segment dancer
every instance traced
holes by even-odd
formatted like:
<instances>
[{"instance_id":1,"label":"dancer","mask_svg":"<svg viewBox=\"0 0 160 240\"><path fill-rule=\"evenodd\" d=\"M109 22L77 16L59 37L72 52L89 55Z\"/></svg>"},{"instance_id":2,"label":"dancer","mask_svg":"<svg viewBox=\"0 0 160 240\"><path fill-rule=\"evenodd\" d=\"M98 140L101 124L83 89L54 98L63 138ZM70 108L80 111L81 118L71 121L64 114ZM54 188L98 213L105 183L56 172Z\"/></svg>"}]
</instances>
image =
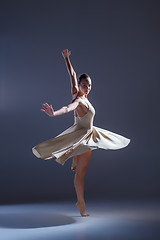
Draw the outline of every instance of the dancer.
<instances>
[{"instance_id":1,"label":"dancer","mask_svg":"<svg viewBox=\"0 0 160 240\"><path fill-rule=\"evenodd\" d=\"M76 192L77 197L77 201L76 206L79 210L82 217L91 216L86 211L84 196L84 179L90 159L92 150L100 148L108 150L110 149L114 150L119 149L126 147L129 143L130 139L110 131L97 127L93 126L93 121L95 113L95 109L94 108L87 98L88 95L91 90L92 84L91 79L89 75L85 73L80 75L78 81L77 80L76 73L73 68L70 61L69 57L71 53L68 49L64 49L62 53L65 60L68 71L70 75L71 82L72 102L56 111L54 111L53 107L47 103L42 104L43 108L41 111L45 112L48 116L53 117L60 115L65 114L69 112L74 111L74 124L69 128L54 138L48 140L39 144L32 148L32 151L35 156L42 159L47 160L55 157L57 162L64 166L65 161L72 157L73 157L72 168L75 172L74 184Z\"/></svg>"}]
</instances>

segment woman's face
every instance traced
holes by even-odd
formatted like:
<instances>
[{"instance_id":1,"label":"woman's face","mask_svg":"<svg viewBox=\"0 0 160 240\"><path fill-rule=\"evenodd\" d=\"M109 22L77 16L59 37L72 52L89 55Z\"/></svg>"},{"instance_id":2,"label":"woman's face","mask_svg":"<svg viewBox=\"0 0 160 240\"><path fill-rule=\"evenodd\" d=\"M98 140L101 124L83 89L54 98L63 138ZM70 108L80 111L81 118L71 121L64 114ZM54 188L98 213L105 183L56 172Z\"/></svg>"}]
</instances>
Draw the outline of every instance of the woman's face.
<instances>
[{"instance_id":1,"label":"woman's face","mask_svg":"<svg viewBox=\"0 0 160 240\"><path fill-rule=\"evenodd\" d=\"M82 79L79 85L79 90L85 94L88 94L90 92L91 88L91 79L89 78L85 79Z\"/></svg>"}]
</instances>

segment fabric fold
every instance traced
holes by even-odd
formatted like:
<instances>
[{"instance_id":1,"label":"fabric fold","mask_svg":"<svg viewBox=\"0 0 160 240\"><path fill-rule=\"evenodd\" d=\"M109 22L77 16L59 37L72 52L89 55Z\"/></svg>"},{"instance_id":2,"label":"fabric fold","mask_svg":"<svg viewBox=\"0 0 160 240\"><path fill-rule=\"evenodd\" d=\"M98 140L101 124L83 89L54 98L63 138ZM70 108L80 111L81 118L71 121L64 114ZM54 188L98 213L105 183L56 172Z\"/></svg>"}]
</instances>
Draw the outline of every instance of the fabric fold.
<instances>
[{"instance_id":1,"label":"fabric fold","mask_svg":"<svg viewBox=\"0 0 160 240\"><path fill-rule=\"evenodd\" d=\"M120 149L126 147L130 143L130 139L113 132L94 126L93 125L93 119L95 114L95 110L89 101L88 102L89 108L87 113L82 117L75 117L75 121L73 125L54 138L52 138L39 144L32 148L32 152L37 158L41 158L45 160L51 159L55 157L57 162L64 166L65 161L70 158L81 154L88 151L100 148L105 150L114 149L112 150Z\"/></svg>"}]
</instances>

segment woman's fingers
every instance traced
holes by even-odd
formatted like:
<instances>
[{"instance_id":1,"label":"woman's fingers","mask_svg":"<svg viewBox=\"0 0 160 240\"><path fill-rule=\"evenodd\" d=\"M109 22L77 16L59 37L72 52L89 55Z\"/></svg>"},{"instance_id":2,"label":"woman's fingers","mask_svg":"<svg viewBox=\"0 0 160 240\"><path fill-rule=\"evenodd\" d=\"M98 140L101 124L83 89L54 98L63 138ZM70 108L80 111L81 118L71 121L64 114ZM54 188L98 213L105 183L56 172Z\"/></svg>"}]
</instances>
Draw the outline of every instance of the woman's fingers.
<instances>
[{"instance_id":1,"label":"woman's fingers","mask_svg":"<svg viewBox=\"0 0 160 240\"><path fill-rule=\"evenodd\" d=\"M44 103L43 105L48 105L49 107L48 103Z\"/></svg>"},{"instance_id":2,"label":"woman's fingers","mask_svg":"<svg viewBox=\"0 0 160 240\"><path fill-rule=\"evenodd\" d=\"M47 114L48 116L48 114L47 110L41 109L41 111L45 112Z\"/></svg>"},{"instance_id":3,"label":"woman's fingers","mask_svg":"<svg viewBox=\"0 0 160 240\"><path fill-rule=\"evenodd\" d=\"M42 106L46 111L48 108L48 106L42 105Z\"/></svg>"},{"instance_id":4,"label":"woman's fingers","mask_svg":"<svg viewBox=\"0 0 160 240\"><path fill-rule=\"evenodd\" d=\"M41 107L45 108L40 110L43 110L44 112L48 112L53 111L53 109L52 105L50 105L47 103L41 105L43 106ZM45 110L44 111L44 109L45 109Z\"/></svg>"},{"instance_id":5,"label":"woman's fingers","mask_svg":"<svg viewBox=\"0 0 160 240\"><path fill-rule=\"evenodd\" d=\"M50 105L48 103L44 103L48 106Z\"/></svg>"},{"instance_id":6,"label":"woman's fingers","mask_svg":"<svg viewBox=\"0 0 160 240\"><path fill-rule=\"evenodd\" d=\"M43 107L47 109L47 108L51 107L46 103L41 105L43 106Z\"/></svg>"},{"instance_id":7,"label":"woman's fingers","mask_svg":"<svg viewBox=\"0 0 160 240\"><path fill-rule=\"evenodd\" d=\"M65 49L62 51L62 55L65 57L70 55L71 53L72 52L67 49Z\"/></svg>"}]
</instances>

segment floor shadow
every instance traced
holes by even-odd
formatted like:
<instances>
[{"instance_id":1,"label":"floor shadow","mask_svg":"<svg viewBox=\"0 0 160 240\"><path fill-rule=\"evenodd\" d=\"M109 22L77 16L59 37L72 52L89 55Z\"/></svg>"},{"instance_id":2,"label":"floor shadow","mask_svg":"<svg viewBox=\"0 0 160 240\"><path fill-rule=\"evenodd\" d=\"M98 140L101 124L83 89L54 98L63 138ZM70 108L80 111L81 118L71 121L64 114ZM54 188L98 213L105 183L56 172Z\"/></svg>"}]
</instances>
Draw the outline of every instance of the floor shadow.
<instances>
[{"instance_id":1,"label":"floor shadow","mask_svg":"<svg viewBox=\"0 0 160 240\"><path fill-rule=\"evenodd\" d=\"M0 228L16 228L20 229L33 228L38 228L47 227L60 226L74 223L76 221L71 217L67 216L58 214L40 213L16 213L10 214L12 213L9 213L5 214L0 214Z\"/></svg>"}]
</instances>

